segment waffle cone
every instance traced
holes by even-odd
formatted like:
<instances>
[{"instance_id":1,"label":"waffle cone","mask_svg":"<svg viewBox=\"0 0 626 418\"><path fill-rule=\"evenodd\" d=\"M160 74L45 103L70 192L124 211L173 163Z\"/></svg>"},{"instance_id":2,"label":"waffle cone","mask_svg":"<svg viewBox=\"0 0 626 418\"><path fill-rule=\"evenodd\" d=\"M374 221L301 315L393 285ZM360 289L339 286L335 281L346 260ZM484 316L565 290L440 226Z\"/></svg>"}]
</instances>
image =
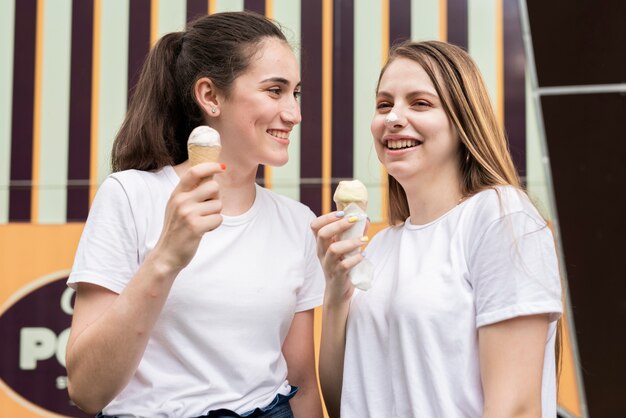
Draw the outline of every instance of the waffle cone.
<instances>
[{"instance_id":1,"label":"waffle cone","mask_svg":"<svg viewBox=\"0 0 626 418\"><path fill-rule=\"evenodd\" d=\"M192 166L202 163L209 162L217 162L221 151L221 146L205 146L194 144L188 146L189 161L190 160Z\"/></svg>"}]
</instances>

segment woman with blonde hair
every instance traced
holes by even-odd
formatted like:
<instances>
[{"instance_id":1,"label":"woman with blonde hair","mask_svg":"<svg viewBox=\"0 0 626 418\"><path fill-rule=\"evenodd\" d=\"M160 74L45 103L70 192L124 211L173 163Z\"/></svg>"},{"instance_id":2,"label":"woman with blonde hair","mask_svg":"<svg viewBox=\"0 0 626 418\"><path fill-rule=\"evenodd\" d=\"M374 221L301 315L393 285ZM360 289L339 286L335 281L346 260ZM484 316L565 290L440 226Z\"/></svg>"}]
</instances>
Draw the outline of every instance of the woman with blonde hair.
<instances>
[{"instance_id":1,"label":"woman with blonde hair","mask_svg":"<svg viewBox=\"0 0 626 418\"><path fill-rule=\"evenodd\" d=\"M377 234L367 248L367 257L374 266L373 286L367 291L354 290L346 274L363 259L364 254L348 255L367 239L337 240L352 224L337 212L321 216L311 224L318 241L318 252L326 277L322 338L319 368L323 394L331 416L360 417L555 417L556 411L555 339L557 321L562 311L557 255L550 230L521 187L502 131L499 127L477 66L463 49L440 41L406 42L393 48L380 76L376 93L376 111L371 124L376 153L388 172L390 227Z\"/></svg>"}]
</instances>

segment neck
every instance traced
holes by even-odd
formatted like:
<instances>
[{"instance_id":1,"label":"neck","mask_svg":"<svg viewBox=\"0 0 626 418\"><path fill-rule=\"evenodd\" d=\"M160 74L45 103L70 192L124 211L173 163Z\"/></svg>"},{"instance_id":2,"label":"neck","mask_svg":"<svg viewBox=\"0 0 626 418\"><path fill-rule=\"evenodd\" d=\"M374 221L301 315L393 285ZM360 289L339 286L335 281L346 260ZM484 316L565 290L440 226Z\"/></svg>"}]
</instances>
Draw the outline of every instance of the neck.
<instances>
[{"instance_id":1,"label":"neck","mask_svg":"<svg viewBox=\"0 0 626 418\"><path fill-rule=\"evenodd\" d=\"M410 215L410 222L415 225L421 225L426 224L435 220L459 204L462 200L462 196L459 175L442 175L439 172L438 175L427 178L401 183L406 193Z\"/></svg>"}]
</instances>

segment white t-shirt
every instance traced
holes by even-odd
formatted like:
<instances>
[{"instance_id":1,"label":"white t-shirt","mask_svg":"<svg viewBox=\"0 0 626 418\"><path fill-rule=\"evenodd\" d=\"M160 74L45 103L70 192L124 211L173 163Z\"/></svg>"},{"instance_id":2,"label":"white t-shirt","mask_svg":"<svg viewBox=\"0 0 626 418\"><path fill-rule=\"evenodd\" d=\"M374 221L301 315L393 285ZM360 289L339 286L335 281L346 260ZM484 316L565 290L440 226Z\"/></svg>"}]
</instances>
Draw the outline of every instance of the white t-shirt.
<instances>
[{"instance_id":1,"label":"white t-shirt","mask_svg":"<svg viewBox=\"0 0 626 418\"><path fill-rule=\"evenodd\" d=\"M479 365L478 328L518 316L549 313L551 322L546 340L542 386L543 418L556 416L555 361L555 322L562 311L561 292L557 260L552 234L527 197L512 187L500 187L478 193L427 225L413 225L407 220L403 226L387 228L376 235L366 250L367 256L375 266L373 287L366 292L355 290L348 317L341 410L343 417L435 418L482 417L483 397Z\"/></svg>"},{"instance_id":2,"label":"white t-shirt","mask_svg":"<svg viewBox=\"0 0 626 418\"><path fill-rule=\"evenodd\" d=\"M128 385L103 411L107 415L123 417L188 417L206 414L210 410L226 408L240 413L265 406L278 394L288 394L287 367L281 349L295 313L319 306L323 299L324 278L316 254L314 237L309 227L314 214L302 204L257 186L255 203L247 212L239 216L225 216L222 225L202 237L196 256L176 279L137 370ZM101 186L94 201L81 238L68 284L73 287L79 282L94 283L118 293L122 292L160 236L166 204L179 179L171 165L156 172L147 172L132 170L111 174Z\"/></svg>"}]
</instances>

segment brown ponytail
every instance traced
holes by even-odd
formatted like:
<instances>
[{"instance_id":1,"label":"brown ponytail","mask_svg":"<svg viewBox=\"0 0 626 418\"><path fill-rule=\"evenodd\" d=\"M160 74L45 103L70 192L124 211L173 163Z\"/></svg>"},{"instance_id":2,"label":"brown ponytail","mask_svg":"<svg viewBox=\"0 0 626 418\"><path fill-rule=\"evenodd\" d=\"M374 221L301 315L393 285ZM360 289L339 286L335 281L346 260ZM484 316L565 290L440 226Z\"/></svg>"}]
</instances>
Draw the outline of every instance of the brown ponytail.
<instances>
[{"instance_id":1,"label":"brown ponytail","mask_svg":"<svg viewBox=\"0 0 626 418\"><path fill-rule=\"evenodd\" d=\"M126 116L113 144L112 153L112 171L135 169L147 171L158 169L166 165L183 163L188 157L186 146L188 135L194 127L207 123L205 114L197 104L193 92L196 81L204 77L209 78L224 95L228 96L234 80L247 69L259 43L268 38L276 38L287 41L278 25L264 16L253 12L228 12L203 16L189 23L185 31L167 34L160 39L148 55L131 98Z\"/></svg>"}]
</instances>

